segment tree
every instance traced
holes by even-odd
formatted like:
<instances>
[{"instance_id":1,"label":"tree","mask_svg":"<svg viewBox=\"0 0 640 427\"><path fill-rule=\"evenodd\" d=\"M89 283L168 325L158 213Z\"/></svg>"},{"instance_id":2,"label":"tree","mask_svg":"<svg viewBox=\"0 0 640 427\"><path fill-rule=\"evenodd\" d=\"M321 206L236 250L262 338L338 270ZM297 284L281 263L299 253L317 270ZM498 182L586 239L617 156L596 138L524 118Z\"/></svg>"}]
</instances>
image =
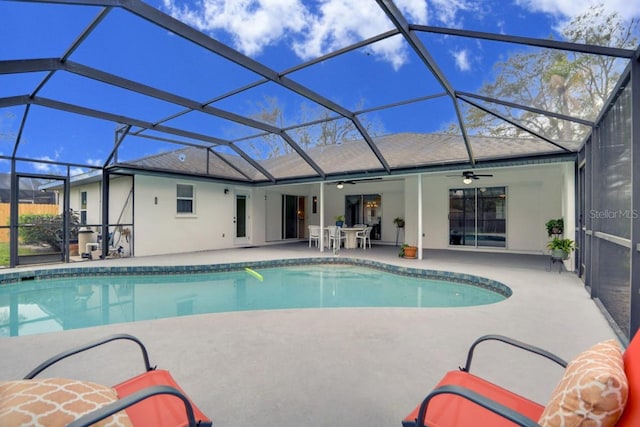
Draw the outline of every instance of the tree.
<instances>
[{"instance_id":1,"label":"tree","mask_svg":"<svg viewBox=\"0 0 640 427\"><path fill-rule=\"evenodd\" d=\"M626 61L603 55L587 54L546 49L535 51L516 52L505 61L495 64L496 81L484 85L479 91L486 96L569 116L590 120L594 121L620 76ZM592 7L585 13L574 18L563 31L564 39L571 42L632 49L637 45L638 19L626 22L615 12L607 14L601 4ZM531 112L503 108L499 111L541 135L555 140L568 141L580 139L589 129L576 123L547 116L543 117ZM466 114L466 123L474 133L513 137L527 133L477 109L471 107Z\"/></svg>"},{"instance_id":2,"label":"tree","mask_svg":"<svg viewBox=\"0 0 640 427\"><path fill-rule=\"evenodd\" d=\"M286 131L302 149L306 151L313 147L335 145L354 140L361 140L363 137L350 120L338 117L322 107L312 108L304 103L299 111L300 116L296 118L299 123L313 123L312 125L292 128ZM285 155L294 152L293 148L281 136L269 133L253 139L248 145L251 154L260 158L271 158ZM284 128L287 122L284 116L284 109L276 97L265 97L264 101L257 104L259 111L251 117L279 128ZM383 129L380 123L360 118L365 129L372 137L381 134Z\"/></svg>"}]
</instances>

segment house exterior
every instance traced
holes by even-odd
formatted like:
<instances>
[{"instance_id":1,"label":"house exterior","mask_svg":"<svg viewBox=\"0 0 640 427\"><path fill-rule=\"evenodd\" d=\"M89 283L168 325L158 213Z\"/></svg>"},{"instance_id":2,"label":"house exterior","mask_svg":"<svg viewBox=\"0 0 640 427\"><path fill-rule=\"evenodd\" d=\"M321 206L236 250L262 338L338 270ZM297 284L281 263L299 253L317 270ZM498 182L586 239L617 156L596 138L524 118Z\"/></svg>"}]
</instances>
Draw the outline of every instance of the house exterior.
<instances>
[{"instance_id":1,"label":"house exterior","mask_svg":"<svg viewBox=\"0 0 640 427\"><path fill-rule=\"evenodd\" d=\"M381 230L374 243L389 245L407 243L429 249L485 250L537 254L547 253L547 239L544 223L551 218L563 217L565 221L566 237L573 238L575 207L575 161L557 162L481 169L483 174L491 175L464 185L460 176L449 171L406 174L375 179L356 180L339 190L334 183L320 182L254 186L218 182L187 176L172 176L145 172L122 176L112 175L109 187L109 219L110 229L119 224L132 229L125 255L144 256L270 244L305 239L308 224L333 224L335 216L345 214L346 198L356 195L379 195L374 220ZM504 192L504 205L500 211L504 225L502 246L486 245L479 237L477 242L461 245L452 239L451 211L452 195L457 191L483 190L487 188L501 188ZM102 219L101 184L79 176L72 182L71 209L81 210L82 199L86 198L86 223L100 225ZM151 159L142 159L134 163L157 164L179 156L173 152ZM287 218L287 203L296 204L295 220ZM392 221L397 217L403 217L406 222L405 229L398 230ZM403 152L411 153L411 147L407 147Z\"/></svg>"}]
</instances>

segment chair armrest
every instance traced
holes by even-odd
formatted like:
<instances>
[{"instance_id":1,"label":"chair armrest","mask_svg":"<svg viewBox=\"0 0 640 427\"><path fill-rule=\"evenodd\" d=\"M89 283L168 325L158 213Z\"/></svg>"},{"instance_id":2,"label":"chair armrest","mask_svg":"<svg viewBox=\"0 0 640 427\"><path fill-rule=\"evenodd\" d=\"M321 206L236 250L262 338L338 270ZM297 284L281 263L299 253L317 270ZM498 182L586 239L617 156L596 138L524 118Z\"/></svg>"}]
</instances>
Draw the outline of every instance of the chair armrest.
<instances>
[{"instance_id":1,"label":"chair armrest","mask_svg":"<svg viewBox=\"0 0 640 427\"><path fill-rule=\"evenodd\" d=\"M485 397L469 389L460 386L450 385L444 385L433 390L423 401L419 409L416 426L420 427L424 426L426 414L429 402L434 397L443 394L451 394L459 396L472 402L494 413L511 421L517 425L524 427L541 427L537 423L521 414L499 403Z\"/></svg>"},{"instance_id":2,"label":"chair armrest","mask_svg":"<svg viewBox=\"0 0 640 427\"><path fill-rule=\"evenodd\" d=\"M517 340L512 339L508 337L494 334L495 335L486 335L477 339L471 346L468 353L466 363L464 368L460 367L460 371L470 372L470 370L473 354L476 346L482 342L490 340L499 341L544 357L565 368L568 363L556 355L540 348Z\"/></svg>"},{"instance_id":3,"label":"chair armrest","mask_svg":"<svg viewBox=\"0 0 640 427\"><path fill-rule=\"evenodd\" d=\"M151 367L149 361L148 353L142 342L137 338L128 334L115 334L83 345L60 353L50 358L39 365L26 375L23 379L32 379L47 368L60 361L74 355L99 346L117 340L129 340L135 342L140 348L144 362L146 371L149 371L155 369L155 367Z\"/></svg>"},{"instance_id":4,"label":"chair armrest","mask_svg":"<svg viewBox=\"0 0 640 427\"><path fill-rule=\"evenodd\" d=\"M81 417L67 425L67 427L82 427L89 426L145 399L161 394L172 395L181 399L184 404L188 422L188 427L197 427L193 409L187 397L178 390L169 386L151 386L127 396L114 402L104 406L92 412Z\"/></svg>"}]
</instances>

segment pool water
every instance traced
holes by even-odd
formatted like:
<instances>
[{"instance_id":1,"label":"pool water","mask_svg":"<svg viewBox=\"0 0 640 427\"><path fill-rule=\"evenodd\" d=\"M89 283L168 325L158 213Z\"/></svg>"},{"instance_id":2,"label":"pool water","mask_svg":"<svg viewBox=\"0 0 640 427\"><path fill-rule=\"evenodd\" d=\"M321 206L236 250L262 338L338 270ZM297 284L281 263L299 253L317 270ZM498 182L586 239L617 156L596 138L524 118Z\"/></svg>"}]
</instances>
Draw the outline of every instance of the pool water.
<instances>
[{"instance_id":1,"label":"pool water","mask_svg":"<svg viewBox=\"0 0 640 427\"><path fill-rule=\"evenodd\" d=\"M198 274L183 274L77 277L27 281L0 287L0 336L24 335L110 324L197 314L235 311L335 307L457 307L490 304L506 299L502 294L473 285L398 275L360 266L306 265L299 266Z\"/></svg>"}]
</instances>

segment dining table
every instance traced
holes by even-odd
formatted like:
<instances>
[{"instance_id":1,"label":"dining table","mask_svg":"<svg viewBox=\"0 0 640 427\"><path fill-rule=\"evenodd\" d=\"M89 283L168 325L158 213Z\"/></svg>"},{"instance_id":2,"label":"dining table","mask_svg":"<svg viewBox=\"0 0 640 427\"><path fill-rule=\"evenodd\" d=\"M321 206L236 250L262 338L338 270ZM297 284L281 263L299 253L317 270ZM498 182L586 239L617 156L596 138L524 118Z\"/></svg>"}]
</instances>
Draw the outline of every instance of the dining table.
<instances>
[{"instance_id":1,"label":"dining table","mask_svg":"<svg viewBox=\"0 0 640 427\"><path fill-rule=\"evenodd\" d=\"M345 237L344 245L345 249L350 249L357 248L357 237L356 239L357 232L363 231L367 227L342 227L340 231L344 233Z\"/></svg>"}]
</instances>

